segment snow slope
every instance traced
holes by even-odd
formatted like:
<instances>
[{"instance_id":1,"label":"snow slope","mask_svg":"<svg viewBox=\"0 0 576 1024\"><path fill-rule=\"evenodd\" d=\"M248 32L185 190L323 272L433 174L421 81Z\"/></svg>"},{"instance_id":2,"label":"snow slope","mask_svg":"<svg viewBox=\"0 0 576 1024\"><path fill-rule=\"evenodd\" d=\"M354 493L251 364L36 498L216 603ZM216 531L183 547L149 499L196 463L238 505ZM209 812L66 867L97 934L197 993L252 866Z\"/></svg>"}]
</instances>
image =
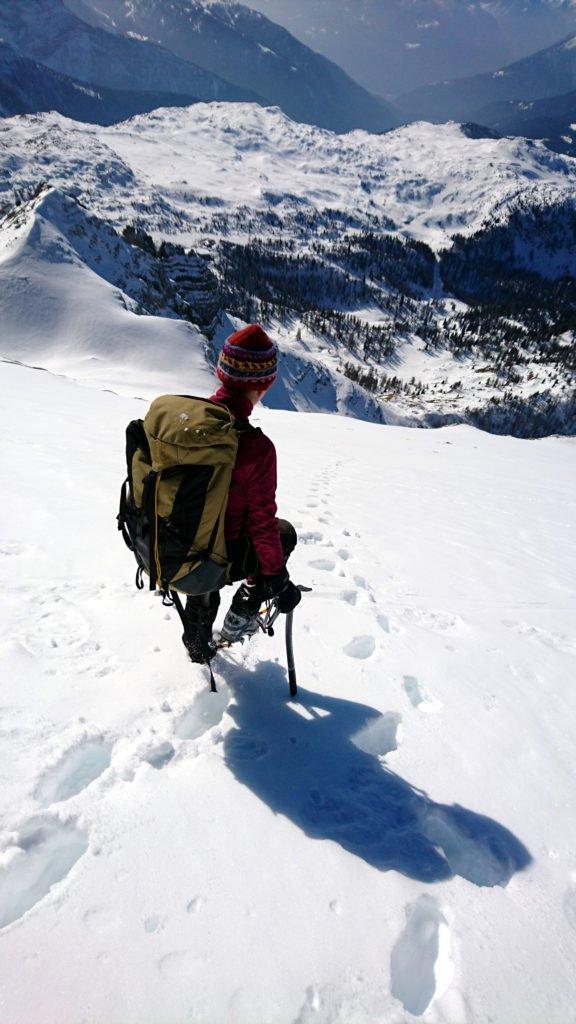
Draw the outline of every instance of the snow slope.
<instances>
[{"instance_id":1,"label":"snow slope","mask_svg":"<svg viewBox=\"0 0 576 1024\"><path fill-rule=\"evenodd\" d=\"M185 661L177 619L154 596L134 591L132 562L114 528L117 489L123 474L123 428L146 405L28 368L1 364L3 463L12 498L0 510L1 695L0 740L0 1007L9 1024L379 1024L543 1024L574 1021L576 930L574 793L576 503L573 440L522 442L457 426L430 433L334 418L261 411L257 418L278 443L281 508L301 534L292 565L293 577L314 587L297 611L295 637L301 688L299 704L288 704L281 631L217 661L218 696L209 694L204 670Z\"/></svg>"},{"instance_id":2,"label":"snow slope","mask_svg":"<svg viewBox=\"0 0 576 1024\"><path fill-rule=\"evenodd\" d=\"M90 241L106 228L59 191L49 191L3 223L0 233L0 340L3 357L29 364L41 364L44 368L141 395L151 377L156 387L174 390L191 377L208 386L209 372L206 360L206 339L191 324L179 319L136 315L137 303L118 287L120 274L137 276L137 269L120 260L131 249L108 228L108 253L102 244L91 248Z\"/></svg>"}]
</instances>

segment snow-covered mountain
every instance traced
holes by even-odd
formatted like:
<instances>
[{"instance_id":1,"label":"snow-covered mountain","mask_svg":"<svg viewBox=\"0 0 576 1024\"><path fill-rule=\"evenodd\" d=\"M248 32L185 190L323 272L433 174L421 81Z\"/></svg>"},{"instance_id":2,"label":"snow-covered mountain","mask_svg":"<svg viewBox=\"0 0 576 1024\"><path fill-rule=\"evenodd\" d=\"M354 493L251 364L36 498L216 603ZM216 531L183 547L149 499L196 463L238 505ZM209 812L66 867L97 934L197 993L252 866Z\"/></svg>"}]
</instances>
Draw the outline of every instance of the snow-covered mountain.
<instances>
[{"instance_id":1,"label":"snow-covered mountain","mask_svg":"<svg viewBox=\"0 0 576 1024\"><path fill-rule=\"evenodd\" d=\"M510 65L504 66L491 73L444 82L414 91L397 99L398 104L406 116L412 118L424 118L433 121L477 119L487 105L511 100L526 101L558 96L576 90L576 35L572 34L554 45Z\"/></svg>"},{"instance_id":2,"label":"snow-covered mountain","mask_svg":"<svg viewBox=\"0 0 576 1024\"><path fill-rule=\"evenodd\" d=\"M231 85L219 76L178 58L173 54L151 42L136 38L121 37L89 25L76 16L59 0L4 0L0 6L0 37L22 55L56 71L92 86L102 86L112 89L189 96L191 100L256 100L261 99L247 84L246 88Z\"/></svg>"},{"instance_id":3,"label":"snow-covered mountain","mask_svg":"<svg viewBox=\"0 0 576 1024\"><path fill-rule=\"evenodd\" d=\"M135 114L149 111L161 106L189 105L192 100L190 96L181 97L168 93L143 92L139 93L108 89L101 86L90 86L27 58L18 53L10 46L0 40L0 117L54 110L76 120L106 125L127 119Z\"/></svg>"},{"instance_id":4,"label":"snow-covered mountain","mask_svg":"<svg viewBox=\"0 0 576 1024\"><path fill-rule=\"evenodd\" d=\"M197 0L175 0L168 4L161 0L88 0L100 17L103 11L117 31L136 34L153 40L180 57L220 75L240 88L251 89L271 104L281 106L293 119L341 131L357 128L384 130L399 122L397 116L381 98L371 95L352 80L337 66L301 43L283 28L246 6L226 0L211 0L210 4ZM77 11L86 11L87 0L77 7L74 0L66 0Z\"/></svg>"},{"instance_id":5,"label":"snow-covered mountain","mask_svg":"<svg viewBox=\"0 0 576 1024\"><path fill-rule=\"evenodd\" d=\"M163 110L108 129L74 123L56 115L16 118L0 125L0 201L7 215L43 182L70 192L113 229L114 247L123 231L121 265L109 279L147 314L186 318L208 336L221 337L211 319L263 320L281 341L290 382L276 393L283 406L348 410L367 418L394 413L424 423L441 423L445 417L469 418L497 429L542 433L570 429L576 413L569 403L574 373L575 203L576 164L535 143L497 138L473 126L415 124L378 137L361 132L342 136L291 121L280 111L248 105L199 104L185 110ZM126 252L125 242L141 250L147 259ZM125 259L136 260L134 272L121 270ZM203 295L203 309L196 308L198 281Z\"/></svg>"},{"instance_id":6,"label":"snow-covered mountain","mask_svg":"<svg viewBox=\"0 0 576 1024\"><path fill-rule=\"evenodd\" d=\"M336 62L366 87L385 95L393 96L429 83L492 70L553 43L576 28L576 12L572 0L487 0L466 4L459 0L307 0L254 0L250 5L286 27L298 37Z\"/></svg>"}]
</instances>

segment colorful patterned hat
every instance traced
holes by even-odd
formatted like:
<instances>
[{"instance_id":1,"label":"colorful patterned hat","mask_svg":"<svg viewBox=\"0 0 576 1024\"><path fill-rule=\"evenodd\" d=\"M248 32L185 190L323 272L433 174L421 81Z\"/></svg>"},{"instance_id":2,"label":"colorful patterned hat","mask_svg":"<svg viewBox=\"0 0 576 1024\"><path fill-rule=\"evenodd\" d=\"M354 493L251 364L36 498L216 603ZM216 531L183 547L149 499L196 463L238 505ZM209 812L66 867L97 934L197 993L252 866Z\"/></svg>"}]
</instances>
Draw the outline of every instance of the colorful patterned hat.
<instances>
[{"instance_id":1,"label":"colorful patterned hat","mask_svg":"<svg viewBox=\"0 0 576 1024\"><path fill-rule=\"evenodd\" d=\"M273 384L277 376L277 349L274 343L259 325L252 324L230 336L225 342L219 357L216 372L217 376L223 384L236 389L241 389L263 391Z\"/></svg>"}]
</instances>

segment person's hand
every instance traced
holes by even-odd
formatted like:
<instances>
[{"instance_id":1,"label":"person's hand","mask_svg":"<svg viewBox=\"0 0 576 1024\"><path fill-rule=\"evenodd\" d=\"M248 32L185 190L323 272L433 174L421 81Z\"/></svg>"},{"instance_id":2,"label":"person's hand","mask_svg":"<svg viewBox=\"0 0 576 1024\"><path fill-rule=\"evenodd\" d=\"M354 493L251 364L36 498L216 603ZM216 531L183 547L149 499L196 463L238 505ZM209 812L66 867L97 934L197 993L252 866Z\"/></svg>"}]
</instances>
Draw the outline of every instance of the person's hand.
<instances>
[{"instance_id":1,"label":"person's hand","mask_svg":"<svg viewBox=\"0 0 576 1024\"><path fill-rule=\"evenodd\" d=\"M261 576L263 587L264 599L270 599L277 600L280 612L286 614L290 612L297 606L301 599L301 592L291 581L286 568L283 572L274 576Z\"/></svg>"},{"instance_id":2,"label":"person's hand","mask_svg":"<svg viewBox=\"0 0 576 1024\"><path fill-rule=\"evenodd\" d=\"M289 614L298 605L302 598L302 594L298 587L293 584L289 579L287 584L283 591L277 596L279 611L284 614Z\"/></svg>"}]
</instances>

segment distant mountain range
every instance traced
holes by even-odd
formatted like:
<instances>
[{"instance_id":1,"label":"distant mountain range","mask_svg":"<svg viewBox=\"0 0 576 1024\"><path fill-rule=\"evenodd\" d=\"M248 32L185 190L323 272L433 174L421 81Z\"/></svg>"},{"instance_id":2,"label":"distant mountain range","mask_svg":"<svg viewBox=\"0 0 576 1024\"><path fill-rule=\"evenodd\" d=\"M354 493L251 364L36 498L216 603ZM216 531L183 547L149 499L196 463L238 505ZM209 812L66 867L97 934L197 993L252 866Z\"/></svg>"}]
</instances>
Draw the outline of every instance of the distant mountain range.
<instances>
[{"instance_id":1,"label":"distant mountain range","mask_svg":"<svg viewBox=\"0 0 576 1024\"><path fill-rule=\"evenodd\" d=\"M0 40L0 117L54 110L74 120L105 125L109 125L162 106L185 106L193 102L191 97L171 93L135 92L108 89L101 86L91 86L57 72L20 54L7 44Z\"/></svg>"},{"instance_id":2,"label":"distant mountain range","mask_svg":"<svg viewBox=\"0 0 576 1024\"><path fill-rule=\"evenodd\" d=\"M66 0L69 7L84 17L90 16L94 24L137 38L152 40L181 59L219 75L239 90L251 90L269 104L279 106L294 119L339 131L354 129L384 130L399 122L393 111L382 98L372 95L351 79L337 66L301 43L283 28L246 6L226 0L174 0L170 3L160 0Z\"/></svg>"},{"instance_id":3,"label":"distant mountain range","mask_svg":"<svg viewBox=\"0 0 576 1024\"><path fill-rule=\"evenodd\" d=\"M75 15L59 0L3 0L0 9L0 37L22 55L51 69L92 86L103 86L109 89L145 92L175 93L196 100L250 100L261 99L247 86L243 88L231 85L218 75L208 72L148 41L118 36L89 25Z\"/></svg>"},{"instance_id":4,"label":"distant mountain range","mask_svg":"<svg viewBox=\"0 0 576 1024\"><path fill-rule=\"evenodd\" d=\"M485 0L469 3L462 0L251 0L251 6L283 25L303 41L336 62L366 88L391 97L426 84L485 72L512 62L553 43L576 29L576 9L572 0Z\"/></svg>"},{"instance_id":5,"label":"distant mountain range","mask_svg":"<svg viewBox=\"0 0 576 1024\"><path fill-rule=\"evenodd\" d=\"M486 74L459 79L421 88L398 98L396 102L407 119L423 119L435 122L441 122L452 119L460 121L481 119L482 113L489 105L514 101L530 101L559 96L576 89L576 33L557 43L524 59Z\"/></svg>"}]
</instances>

